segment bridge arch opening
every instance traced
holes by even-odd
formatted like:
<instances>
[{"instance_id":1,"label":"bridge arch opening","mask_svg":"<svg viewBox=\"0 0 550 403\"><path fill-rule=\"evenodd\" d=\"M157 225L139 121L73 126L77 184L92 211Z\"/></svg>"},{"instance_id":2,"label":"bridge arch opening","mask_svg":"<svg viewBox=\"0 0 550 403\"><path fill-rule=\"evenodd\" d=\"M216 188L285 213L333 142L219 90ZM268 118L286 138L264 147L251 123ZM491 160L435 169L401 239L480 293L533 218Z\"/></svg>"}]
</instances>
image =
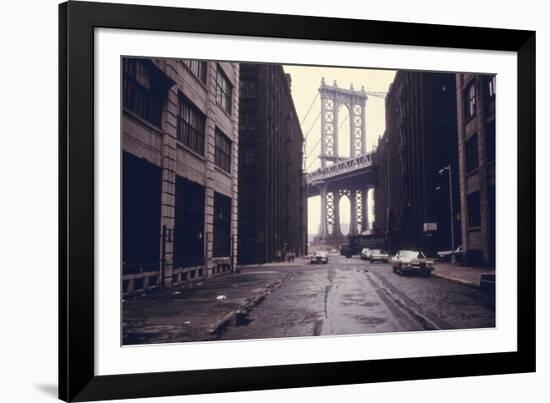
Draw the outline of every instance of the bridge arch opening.
<instances>
[{"instance_id":1,"label":"bridge arch opening","mask_svg":"<svg viewBox=\"0 0 550 403\"><path fill-rule=\"evenodd\" d=\"M340 224L341 233L344 235L348 235L350 231L350 210L351 204L348 195L341 195L340 200L337 207L339 212Z\"/></svg>"},{"instance_id":2,"label":"bridge arch opening","mask_svg":"<svg viewBox=\"0 0 550 403\"><path fill-rule=\"evenodd\" d=\"M366 211L367 215L367 225L368 229L372 229L372 224L374 221L374 196L375 188L371 188L368 190L367 197L367 207Z\"/></svg>"},{"instance_id":3,"label":"bridge arch opening","mask_svg":"<svg viewBox=\"0 0 550 403\"><path fill-rule=\"evenodd\" d=\"M338 157L345 158L350 158L350 136L351 138L350 129L350 110L346 104L341 104L338 108L338 116L337 120L338 124L337 134L338 148Z\"/></svg>"},{"instance_id":4,"label":"bridge arch opening","mask_svg":"<svg viewBox=\"0 0 550 403\"><path fill-rule=\"evenodd\" d=\"M308 238L310 234L316 235L321 233L321 222L320 218L321 212L321 198L318 194L317 196L309 197L307 202L308 214L307 216L308 220ZM311 241L312 239L307 239Z\"/></svg>"}]
</instances>

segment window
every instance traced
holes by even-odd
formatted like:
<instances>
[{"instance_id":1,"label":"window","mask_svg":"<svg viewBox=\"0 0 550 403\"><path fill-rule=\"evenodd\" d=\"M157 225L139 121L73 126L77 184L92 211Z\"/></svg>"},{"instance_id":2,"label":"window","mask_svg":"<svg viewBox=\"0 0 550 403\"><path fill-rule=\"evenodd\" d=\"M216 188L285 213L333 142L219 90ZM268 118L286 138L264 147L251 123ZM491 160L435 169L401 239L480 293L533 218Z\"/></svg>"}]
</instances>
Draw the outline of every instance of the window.
<instances>
[{"instance_id":1,"label":"window","mask_svg":"<svg viewBox=\"0 0 550 403\"><path fill-rule=\"evenodd\" d=\"M472 193L467 196L468 216L468 223L469 227L479 227L481 224L480 201L480 195L479 191Z\"/></svg>"},{"instance_id":2,"label":"window","mask_svg":"<svg viewBox=\"0 0 550 403\"><path fill-rule=\"evenodd\" d=\"M227 172L231 172L231 148L232 144L228 137L216 128L215 139L215 165L223 170Z\"/></svg>"},{"instance_id":3,"label":"window","mask_svg":"<svg viewBox=\"0 0 550 403\"><path fill-rule=\"evenodd\" d=\"M475 81L472 81L464 91L464 110L465 118L468 119L476 114L475 107L476 109L476 100Z\"/></svg>"},{"instance_id":4,"label":"window","mask_svg":"<svg viewBox=\"0 0 550 403\"><path fill-rule=\"evenodd\" d=\"M487 124L486 131L486 155L487 161L491 161L495 160L496 154L496 141L495 120Z\"/></svg>"},{"instance_id":5,"label":"window","mask_svg":"<svg viewBox=\"0 0 550 403\"><path fill-rule=\"evenodd\" d=\"M214 221L213 244L213 257L225 257L230 256L231 235L231 199L218 193L214 193Z\"/></svg>"},{"instance_id":6,"label":"window","mask_svg":"<svg viewBox=\"0 0 550 403\"><path fill-rule=\"evenodd\" d=\"M148 271L158 271L160 259L159 236L159 229L161 225L161 169L157 166L127 152L123 152L122 184L123 188L122 199L122 215L123 235L122 239L123 273L135 273L141 270Z\"/></svg>"},{"instance_id":7,"label":"window","mask_svg":"<svg viewBox=\"0 0 550 403\"><path fill-rule=\"evenodd\" d=\"M204 155L205 129L205 116L186 98L180 94L177 127L177 140L179 141L192 150L201 155Z\"/></svg>"},{"instance_id":8,"label":"window","mask_svg":"<svg viewBox=\"0 0 550 403\"><path fill-rule=\"evenodd\" d=\"M251 98L256 97L256 82L251 80L240 80L240 91L239 95L244 98Z\"/></svg>"},{"instance_id":9,"label":"window","mask_svg":"<svg viewBox=\"0 0 550 403\"><path fill-rule=\"evenodd\" d=\"M192 73L204 83L206 83L207 74L207 62L200 61L194 60L184 60L183 62L192 72Z\"/></svg>"},{"instance_id":10,"label":"window","mask_svg":"<svg viewBox=\"0 0 550 403\"><path fill-rule=\"evenodd\" d=\"M204 234L205 194L205 188L197 183L188 180L176 175L174 210L174 221L175 225L173 235L173 261L174 267L190 267L204 264L204 246L205 238Z\"/></svg>"},{"instance_id":11,"label":"window","mask_svg":"<svg viewBox=\"0 0 550 403\"><path fill-rule=\"evenodd\" d=\"M249 146L245 148L244 149L244 157L243 155L244 166L247 167L251 168L256 166L256 151L254 147L253 146Z\"/></svg>"},{"instance_id":12,"label":"window","mask_svg":"<svg viewBox=\"0 0 550 403\"><path fill-rule=\"evenodd\" d=\"M465 148L466 150L466 172L468 173L478 168L479 164L478 145L478 138L477 134L472 135L466 142Z\"/></svg>"},{"instance_id":13,"label":"window","mask_svg":"<svg viewBox=\"0 0 550 403\"><path fill-rule=\"evenodd\" d=\"M231 113L232 107L231 103L233 86L232 85L227 77L220 67L218 66L216 77L216 100L217 104L221 106L226 112Z\"/></svg>"},{"instance_id":14,"label":"window","mask_svg":"<svg viewBox=\"0 0 550 403\"><path fill-rule=\"evenodd\" d=\"M154 82L156 77L153 73L154 66L151 61L143 59L123 58L123 108L130 111L146 121L160 128L161 124L162 109L165 98L165 92L161 83Z\"/></svg>"},{"instance_id":15,"label":"window","mask_svg":"<svg viewBox=\"0 0 550 403\"><path fill-rule=\"evenodd\" d=\"M240 112L239 115L239 128L245 130L251 130L255 129L256 118L256 114L255 113L247 112Z\"/></svg>"},{"instance_id":16,"label":"window","mask_svg":"<svg viewBox=\"0 0 550 403\"><path fill-rule=\"evenodd\" d=\"M496 75L494 75L490 77L488 81L488 93L489 97L494 97L496 94Z\"/></svg>"}]
</instances>

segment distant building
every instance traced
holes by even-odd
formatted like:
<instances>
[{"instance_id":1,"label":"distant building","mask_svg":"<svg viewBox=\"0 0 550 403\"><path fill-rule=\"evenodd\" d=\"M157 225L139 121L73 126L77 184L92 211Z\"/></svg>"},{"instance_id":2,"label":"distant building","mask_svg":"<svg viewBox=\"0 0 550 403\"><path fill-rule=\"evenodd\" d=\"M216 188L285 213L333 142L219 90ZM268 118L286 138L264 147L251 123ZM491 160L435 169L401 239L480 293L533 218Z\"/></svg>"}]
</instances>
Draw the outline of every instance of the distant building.
<instances>
[{"instance_id":1,"label":"distant building","mask_svg":"<svg viewBox=\"0 0 550 403\"><path fill-rule=\"evenodd\" d=\"M496 95L496 75L487 75L458 74L456 78L458 135L459 168L462 226L462 244L464 248L466 262L470 264L482 264L495 267L495 237L496 223L495 212L496 192L495 169L496 145L495 109Z\"/></svg>"},{"instance_id":2,"label":"distant building","mask_svg":"<svg viewBox=\"0 0 550 403\"><path fill-rule=\"evenodd\" d=\"M374 192L375 232L385 237L387 248L392 252L405 248L420 249L431 256L439 250L449 250L451 245L449 189L447 171L440 175L439 170L451 164L454 208L455 247L459 246L460 230L458 213L460 212L458 178L456 111L456 83L454 74L402 71L398 71L386 97L386 131L379 140L376 155L378 182Z\"/></svg>"},{"instance_id":3,"label":"distant building","mask_svg":"<svg viewBox=\"0 0 550 403\"><path fill-rule=\"evenodd\" d=\"M238 94L239 72L238 64L169 59L124 58L122 62L123 96L122 130L123 172L122 214L123 218L123 292L129 292L160 285L167 287L178 283L217 275L236 261L237 220L238 128Z\"/></svg>"},{"instance_id":4,"label":"distant building","mask_svg":"<svg viewBox=\"0 0 550 403\"><path fill-rule=\"evenodd\" d=\"M302 168L302 152L303 136L291 95L290 76L285 75L282 66L270 64L240 64L239 148L239 262L244 263L260 263L278 260L287 252L294 252L297 256L305 253L307 245L307 235L306 206L307 201L305 179Z\"/></svg>"}]
</instances>

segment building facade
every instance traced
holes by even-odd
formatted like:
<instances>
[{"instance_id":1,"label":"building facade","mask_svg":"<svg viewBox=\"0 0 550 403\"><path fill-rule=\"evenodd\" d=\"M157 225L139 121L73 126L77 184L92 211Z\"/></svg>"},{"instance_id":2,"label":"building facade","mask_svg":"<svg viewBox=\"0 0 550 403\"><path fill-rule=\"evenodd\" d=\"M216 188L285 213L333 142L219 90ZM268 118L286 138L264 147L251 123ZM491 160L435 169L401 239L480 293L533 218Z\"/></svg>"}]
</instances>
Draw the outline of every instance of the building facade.
<instances>
[{"instance_id":1,"label":"building facade","mask_svg":"<svg viewBox=\"0 0 550 403\"><path fill-rule=\"evenodd\" d=\"M432 256L439 250L448 250L451 246L451 218L454 225L455 247L459 246L460 230L458 213L451 217L450 194L452 193L454 214L460 212L458 178L456 110L456 90L455 75L423 72L398 71L386 97L386 131L379 140L376 152L376 160L378 179L374 194L375 232L385 237L387 247L392 253L400 249L419 249ZM442 169L448 165L451 169L452 192L449 188L448 171Z\"/></svg>"},{"instance_id":2,"label":"building facade","mask_svg":"<svg viewBox=\"0 0 550 403\"><path fill-rule=\"evenodd\" d=\"M299 256L306 252L307 238L307 202L305 178L302 167L303 149L303 136L291 95L291 80L280 65L260 64L240 64L239 149L239 254L241 263L262 263L282 259L286 253L292 252Z\"/></svg>"},{"instance_id":3,"label":"building facade","mask_svg":"<svg viewBox=\"0 0 550 403\"><path fill-rule=\"evenodd\" d=\"M456 78L458 139L461 216L465 219L461 221L462 239L466 263L495 266L496 218L495 214L496 190L495 170L496 150L496 126L495 122L496 90L496 75L487 75L458 74Z\"/></svg>"},{"instance_id":4,"label":"building facade","mask_svg":"<svg viewBox=\"0 0 550 403\"><path fill-rule=\"evenodd\" d=\"M169 287L179 283L214 276L233 266L237 260L237 220L238 152L239 64L169 59L122 58L123 97L122 102L122 140L123 292L127 293L155 286Z\"/></svg>"}]
</instances>

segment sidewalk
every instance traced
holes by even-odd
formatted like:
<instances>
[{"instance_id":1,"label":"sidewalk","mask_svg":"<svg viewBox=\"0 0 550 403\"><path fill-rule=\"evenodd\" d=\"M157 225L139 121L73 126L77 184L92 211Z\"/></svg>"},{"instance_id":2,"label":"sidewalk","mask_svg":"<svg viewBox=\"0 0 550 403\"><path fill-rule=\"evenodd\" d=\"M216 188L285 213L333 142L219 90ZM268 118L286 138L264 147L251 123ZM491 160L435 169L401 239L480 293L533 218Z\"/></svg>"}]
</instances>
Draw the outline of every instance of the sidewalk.
<instances>
[{"instance_id":1,"label":"sidewalk","mask_svg":"<svg viewBox=\"0 0 550 403\"><path fill-rule=\"evenodd\" d=\"M473 267L454 265L449 262L435 262L435 267L432 275L469 285L480 286L480 278L482 274L495 274L495 270L487 267Z\"/></svg>"},{"instance_id":2,"label":"sidewalk","mask_svg":"<svg viewBox=\"0 0 550 403\"><path fill-rule=\"evenodd\" d=\"M266 270L267 265L241 267L241 273L235 273L196 282L190 285L163 290L156 290L123 299L123 345L214 340L219 331L230 322L239 319L240 315L245 315L248 310L260 302L269 294L294 275L291 270Z\"/></svg>"},{"instance_id":3,"label":"sidewalk","mask_svg":"<svg viewBox=\"0 0 550 403\"><path fill-rule=\"evenodd\" d=\"M299 256L292 262L286 261L288 260L282 261L265 263L257 264L250 264L238 265L239 271L240 269L261 268L269 268L288 267L289 265L294 266L299 266L306 265L310 262L309 257Z\"/></svg>"}]
</instances>

